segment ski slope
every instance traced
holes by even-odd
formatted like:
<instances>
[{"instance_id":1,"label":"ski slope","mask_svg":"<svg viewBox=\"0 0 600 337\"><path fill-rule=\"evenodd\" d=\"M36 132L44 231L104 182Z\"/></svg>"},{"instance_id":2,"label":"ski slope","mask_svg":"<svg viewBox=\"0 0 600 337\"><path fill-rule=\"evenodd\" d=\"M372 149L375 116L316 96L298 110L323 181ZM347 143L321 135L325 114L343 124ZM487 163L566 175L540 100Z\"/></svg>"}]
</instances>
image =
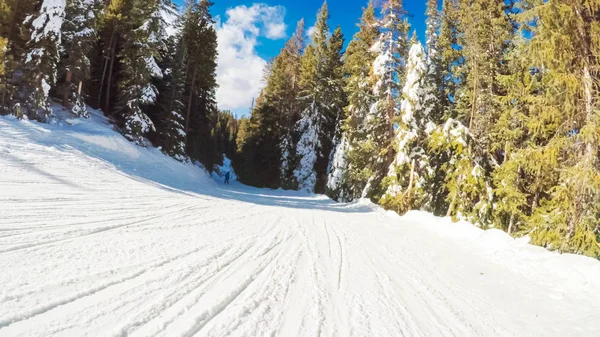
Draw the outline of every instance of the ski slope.
<instances>
[{"instance_id":1,"label":"ski slope","mask_svg":"<svg viewBox=\"0 0 600 337\"><path fill-rule=\"evenodd\" d=\"M580 256L554 254L509 237L499 231L483 231L465 223L452 224L447 220L416 212L400 218L365 202L339 205L324 197L291 192L254 189L238 184L224 185L194 166L181 164L155 150L133 146L111 129L103 117L95 114L91 121L68 119L51 126L0 116L0 336L429 336L544 336L600 336L600 262Z\"/></svg>"}]
</instances>

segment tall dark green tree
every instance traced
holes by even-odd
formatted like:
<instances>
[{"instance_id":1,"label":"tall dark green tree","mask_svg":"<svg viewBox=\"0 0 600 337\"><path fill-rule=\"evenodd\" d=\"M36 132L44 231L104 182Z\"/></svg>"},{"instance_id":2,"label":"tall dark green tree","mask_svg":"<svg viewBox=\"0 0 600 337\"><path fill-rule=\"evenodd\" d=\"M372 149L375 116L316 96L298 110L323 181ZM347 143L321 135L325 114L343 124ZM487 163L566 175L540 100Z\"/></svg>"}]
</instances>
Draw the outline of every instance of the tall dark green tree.
<instances>
[{"instance_id":1,"label":"tall dark green tree","mask_svg":"<svg viewBox=\"0 0 600 337\"><path fill-rule=\"evenodd\" d=\"M277 57L273 61L268 76L266 80L267 84L264 91L265 99L276 110L279 121L276 129L269 130L278 134L280 139L281 165L280 182L282 187L290 189L296 187L296 183L293 173L297 136L294 132L294 125L299 120L302 107L300 97L300 79L301 65L300 60L304 51L305 45L304 37L305 35L304 20L301 20L298 24L295 32Z\"/></svg>"},{"instance_id":2,"label":"tall dark green tree","mask_svg":"<svg viewBox=\"0 0 600 337\"><path fill-rule=\"evenodd\" d=\"M343 38L341 28L337 28L331 37L328 24L329 13L326 1L319 11L311 44L307 48L302 60L302 73L300 84L305 107L301 118L297 124L297 130L300 135L296 150L298 159L294 174L301 190L323 193L325 189L330 156L333 148L333 140L338 122L342 117L345 96L343 90L342 56Z\"/></svg>"},{"instance_id":3,"label":"tall dark green tree","mask_svg":"<svg viewBox=\"0 0 600 337\"><path fill-rule=\"evenodd\" d=\"M378 200L385 191L382 182L394 157L393 141L394 137L394 123L399 110L399 101L401 97L401 89L405 80L405 68L408 51L408 35L410 27L405 9L401 0L390 0L384 3L382 13L383 17L379 23L380 36L378 42L372 48L379 53L373 64L373 72L377 80L373 89L376 101L371 105L368 116L365 121L366 137L356 146L357 153L350 155L355 157L360 156L367 165L363 167L362 175L369 177L362 192L362 196Z\"/></svg>"},{"instance_id":4,"label":"tall dark green tree","mask_svg":"<svg viewBox=\"0 0 600 337\"><path fill-rule=\"evenodd\" d=\"M64 23L62 29L61 56L58 75L59 79L56 90L62 97L62 104L73 112L77 116L85 117L89 116L83 95L84 86L88 83L91 73L91 54L96 45L97 39L97 15L102 5L100 1L96 0L73 0L67 2L66 13Z\"/></svg>"},{"instance_id":5,"label":"tall dark green tree","mask_svg":"<svg viewBox=\"0 0 600 337\"><path fill-rule=\"evenodd\" d=\"M145 113L144 108L155 103L158 92L152 81L153 78L162 78L162 73L156 61L159 56L157 40L152 38L157 34L158 28L152 15L158 10L159 2L155 1L149 4L145 1L137 0L131 0L131 9L128 13L128 19L122 35L122 47L118 55L121 66L118 84L118 92L117 111L123 120L123 133L125 137L139 145L144 145L143 139L144 135L151 131L155 131L154 123Z\"/></svg>"},{"instance_id":6,"label":"tall dark green tree","mask_svg":"<svg viewBox=\"0 0 600 337\"><path fill-rule=\"evenodd\" d=\"M215 22L210 12L212 2L205 0L189 1L183 20L182 37L185 50L186 69L185 74L185 88L183 100L185 107L185 117L186 151L190 158L202 162L210 171L216 163L221 161L221 154L217 153L214 146L215 142L213 131L216 124L218 111L215 98L217 85L216 81L217 37L214 27Z\"/></svg>"},{"instance_id":7,"label":"tall dark green tree","mask_svg":"<svg viewBox=\"0 0 600 337\"><path fill-rule=\"evenodd\" d=\"M368 149L360 146L366 142L369 136L367 125L370 110L375 101L373 91L377 78L373 72L372 67L378 53L373 47L379 39L380 35L372 1L368 6L363 9L363 14L359 24L359 30L354 36L347 49L345 56L344 71L347 77L345 88L348 104L345 110L346 118L342 126L342 136L338 142L330 165L327 189L330 196L337 200L347 201L360 197L371 172L365 169L369 164Z\"/></svg>"}]
</instances>

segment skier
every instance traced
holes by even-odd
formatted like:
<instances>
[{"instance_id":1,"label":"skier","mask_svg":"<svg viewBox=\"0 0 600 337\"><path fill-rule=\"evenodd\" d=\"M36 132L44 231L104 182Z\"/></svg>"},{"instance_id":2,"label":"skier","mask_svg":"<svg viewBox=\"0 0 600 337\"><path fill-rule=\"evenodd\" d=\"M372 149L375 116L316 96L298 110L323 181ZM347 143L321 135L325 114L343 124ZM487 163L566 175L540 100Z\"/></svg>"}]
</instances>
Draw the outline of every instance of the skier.
<instances>
[{"instance_id":1,"label":"skier","mask_svg":"<svg viewBox=\"0 0 600 337\"><path fill-rule=\"evenodd\" d=\"M223 183L228 184L229 184L230 176L230 172L228 171L225 175L225 182Z\"/></svg>"}]
</instances>

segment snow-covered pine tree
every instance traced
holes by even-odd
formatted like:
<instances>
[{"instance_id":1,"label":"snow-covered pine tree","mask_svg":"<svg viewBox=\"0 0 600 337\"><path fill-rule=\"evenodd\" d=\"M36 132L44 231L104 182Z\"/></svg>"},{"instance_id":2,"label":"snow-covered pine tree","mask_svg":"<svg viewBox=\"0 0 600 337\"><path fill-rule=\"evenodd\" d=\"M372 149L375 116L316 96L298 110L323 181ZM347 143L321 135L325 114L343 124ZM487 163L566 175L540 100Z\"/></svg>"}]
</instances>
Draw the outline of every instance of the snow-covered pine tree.
<instances>
[{"instance_id":1,"label":"snow-covered pine tree","mask_svg":"<svg viewBox=\"0 0 600 337\"><path fill-rule=\"evenodd\" d=\"M87 118L89 115L82 93L83 87L89 79L91 70L91 65L90 54L95 46L97 39L97 33L96 28L97 18L96 14L100 8L101 4L101 0L72 0L67 2L66 13L62 29L63 34L61 48L61 59L59 65L59 77L60 81L57 84L58 90L61 94L63 99L63 105L71 110L72 113L78 116Z\"/></svg>"},{"instance_id":2,"label":"snow-covered pine tree","mask_svg":"<svg viewBox=\"0 0 600 337\"><path fill-rule=\"evenodd\" d=\"M159 134L159 143L164 153L171 156L180 161L187 161L188 159L186 152L185 142L186 134L184 130L184 113L185 105L183 101L183 93L185 86L185 73L186 69L185 49L181 38L177 37L173 37L167 41L167 48L163 52L161 63L164 75L157 100L158 114L157 127Z\"/></svg>"},{"instance_id":3,"label":"snow-covered pine tree","mask_svg":"<svg viewBox=\"0 0 600 337\"><path fill-rule=\"evenodd\" d=\"M2 60L3 76L0 76L0 114L16 114L13 104L20 108L20 104L15 101L16 95L23 80L22 71L16 72L18 68L23 69L22 61L23 63L27 49L27 43L29 39L30 30L28 26L23 24L26 18L36 12L36 6L39 1L29 0L0 1L0 36L6 40L6 47L4 51L4 57Z\"/></svg>"},{"instance_id":4,"label":"snow-covered pine tree","mask_svg":"<svg viewBox=\"0 0 600 337\"><path fill-rule=\"evenodd\" d=\"M133 2L132 8L128 15L128 27L123 32L122 38L123 42L119 57L121 65L121 71L118 84L119 89L118 102L118 112L124 120L123 133L126 138L139 145L145 145L143 140L144 134L155 130L154 124L142 109L147 106L155 103L157 95L157 90L151 79L162 77L162 71L158 66L155 58L158 57L158 41L157 34L159 27L153 14L159 11L159 5L157 1L149 4L145 1L139 0L128 0Z\"/></svg>"},{"instance_id":5,"label":"snow-covered pine tree","mask_svg":"<svg viewBox=\"0 0 600 337\"><path fill-rule=\"evenodd\" d=\"M441 20L439 10L439 5L438 0L427 0L426 21L426 34L427 62L432 64L432 59L436 58L439 53L438 48L438 44L439 36L441 25Z\"/></svg>"},{"instance_id":6,"label":"snow-covered pine tree","mask_svg":"<svg viewBox=\"0 0 600 337\"><path fill-rule=\"evenodd\" d=\"M345 113L344 108L347 104L347 96L344 90L345 83L344 64L342 60L342 52L344 41L340 26L338 26L328 41L327 50L327 55L325 59L325 68L328 76L325 80L327 84L324 97L324 116L319 157L316 164L316 170L318 174L318 179L316 187L316 192L325 194L328 189L328 176L330 175L332 167L331 163L335 155L335 151L344 135L342 129L345 118Z\"/></svg>"},{"instance_id":7,"label":"snow-covered pine tree","mask_svg":"<svg viewBox=\"0 0 600 337\"><path fill-rule=\"evenodd\" d=\"M327 22L329 15L327 4L325 1L318 14L314 32L311 37L311 44L308 45L301 60L301 70L300 85L302 89L303 103L305 107L301 114L301 118L297 123L296 128L299 138L296 148L297 162L295 166L294 173L299 189L310 192L314 192L317 179L317 174L315 170L315 165L317 158L317 152L320 145L318 136L320 131L319 129L321 122L320 100L323 89L323 84L321 80L323 77L321 60L324 59L329 28Z\"/></svg>"},{"instance_id":8,"label":"snow-covered pine tree","mask_svg":"<svg viewBox=\"0 0 600 337\"><path fill-rule=\"evenodd\" d=\"M368 171L364 170L367 164L368 156L360 150L359 144L365 141L368 136L366 126L367 117L371 106L375 100L372 90L377 80L370 70L377 54L371 50L380 35L373 5L371 1L363 11L359 25L360 29L354 36L347 49L345 56L344 70L348 77L345 88L348 104L345 110L347 117L342 126L342 134L336 144L335 152L332 156L329 171L327 187L327 194L336 200L347 201L360 197L368 177Z\"/></svg>"},{"instance_id":9,"label":"snow-covered pine tree","mask_svg":"<svg viewBox=\"0 0 600 337\"><path fill-rule=\"evenodd\" d=\"M50 90L56 81L60 46L62 34L61 29L65 14L66 0L43 0L38 11L31 14L25 19L25 23L30 29L30 34L26 45L25 60L21 62L18 71L22 73L21 86L18 91L16 100L13 106L14 112L18 115L22 114L39 121L47 121L51 113L48 98Z\"/></svg>"},{"instance_id":10,"label":"snow-covered pine tree","mask_svg":"<svg viewBox=\"0 0 600 337\"><path fill-rule=\"evenodd\" d=\"M377 99L371 106L365 122L367 135L366 140L359 144L357 148L365 156L371 157L366 160L368 164L365 168L365 175L368 175L368 181L362 193L362 197L368 197L377 200L382 196L385 191L381 184L388 171L390 165L393 160L394 154L392 145L394 137L394 121L398 113L398 101L404 80L406 58L408 51L408 34L410 27L407 18L407 13L404 9L402 0L388 0L383 6L383 18L380 22L380 34L378 42L371 48L379 53L373 64L373 72L377 78L377 82L372 90Z\"/></svg>"},{"instance_id":11,"label":"snow-covered pine tree","mask_svg":"<svg viewBox=\"0 0 600 337\"><path fill-rule=\"evenodd\" d=\"M436 192L431 189L431 181L435 173L429 162L428 148L427 148L429 133L435 129L435 125L430 121L431 106L430 101L435 99L433 88L427 87L428 83L427 79L428 73L427 61L424 49L414 34L411 42L411 46L406 66L406 78L402 93L401 111L394 145L396 154L394 162L390 165L388 175L384 181L386 192L380 202L385 207L396 210L401 213L414 209L424 209L431 210L431 195Z\"/></svg>"},{"instance_id":12,"label":"snow-covered pine tree","mask_svg":"<svg viewBox=\"0 0 600 337\"><path fill-rule=\"evenodd\" d=\"M512 37L512 26L507 16L505 3L488 0L460 0L457 13L454 6L445 7L450 17L456 14L459 19L458 32L447 31L449 23L442 27L445 47L450 51L444 59L455 63L449 66L455 73L445 79L446 87L458 89L448 98L456 103L456 108L445 115L454 117L453 123L445 123L444 128L461 137L445 138L447 149L443 151L437 151L438 155L451 153L449 159L445 164L442 158L433 161L442 164L446 177L447 201L450 203L447 214L458 218L462 217L485 226L490 226L492 221L493 199L491 173L497 164L492 152L494 140L490 131L500 113L499 85L497 78L501 74L508 40ZM446 45L456 37L461 47L459 51ZM445 133L443 129L437 131L436 147L440 145ZM458 52L462 55L463 66L457 67L455 62ZM455 145L457 139L465 143L466 147Z\"/></svg>"},{"instance_id":13,"label":"snow-covered pine tree","mask_svg":"<svg viewBox=\"0 0 600 337\"><path fill-rule=\"evenodd\" d=\"M317 152L320 145L319 140L319 112L317 103L313 101L308 108L304 110L302 118L298 122L296 127L301 135L296 148L296 153L299 161L294 171L294 175L298 183L299 190L310 192L314 192L317 179L317 175L314 167L317 159ZM312 48L308 47L306 52L311 52Z\"/></svg>"},{"instance_id":14,"label":"snow-covered pine tree","mask_svg":"<svg viewBox=\"0 0 600 337\"><path fill-rule=\"evenodd\" d=\"M438 0L428 0L426 15L427 16L426 23L427 28L426 33L427 69L427 76L425 77L426 85L432 92L433 95L427 103L430 110L429 117L435 124L439 124L443 121L444 109L443 102L448 102L445 98L443 67L442 63L443 53L440 47L440 35L442 24L442 18L438 6Z\"/></svg>"},{"instance_id":15,"label":"snow-covered pine tree","mask_svg":"<svg viewBox=\"0 0 600 337\"><path fill-rule=\"evenodd\" d=\"M299 139L296 149L298 160L294 173L300 189L311 192L324 192L326 183L330 154L333 148L333 140L336 129L337 120L341 118L341 110L344 105L343 78L341 57L343 37L339 26L329 39L329 28L327 22L329 15L326 1L319 11L311 44L307 47L302 59L302 69L300 81L305 108L297 125Z\"/></svg>"}]
</instances>

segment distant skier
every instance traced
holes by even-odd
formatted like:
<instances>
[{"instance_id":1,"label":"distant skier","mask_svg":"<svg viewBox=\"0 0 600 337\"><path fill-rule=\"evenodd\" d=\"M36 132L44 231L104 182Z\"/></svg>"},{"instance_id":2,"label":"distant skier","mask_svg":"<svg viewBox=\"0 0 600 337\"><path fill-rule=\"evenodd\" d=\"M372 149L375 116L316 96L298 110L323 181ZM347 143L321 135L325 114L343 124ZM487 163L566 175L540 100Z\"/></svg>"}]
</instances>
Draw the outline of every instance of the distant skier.
<instances>
[{"instance_id":1,"label":"distant skier","mask_svg":"<svg viewBox=\"0 0 600 337\"><path fill-rule=\"evenodd\" d=\"M229 184L230 178L230 172L228 171L225 175L225 182L223 183L228 184Z\"/></svg>"}]
</instances>

